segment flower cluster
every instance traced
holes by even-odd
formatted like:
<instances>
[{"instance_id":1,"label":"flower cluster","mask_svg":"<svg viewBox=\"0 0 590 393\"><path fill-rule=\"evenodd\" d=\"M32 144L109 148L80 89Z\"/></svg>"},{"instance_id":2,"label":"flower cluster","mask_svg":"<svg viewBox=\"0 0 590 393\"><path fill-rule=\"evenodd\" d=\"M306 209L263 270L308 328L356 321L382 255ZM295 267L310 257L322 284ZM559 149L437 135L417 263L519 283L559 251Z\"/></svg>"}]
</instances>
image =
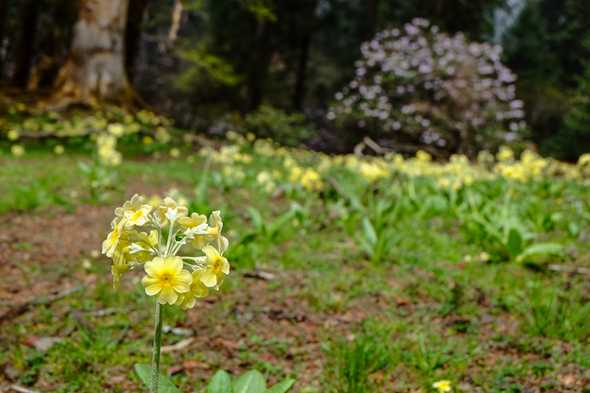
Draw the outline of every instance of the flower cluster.
<instances>
[{"instance_id":1,"label":"flower cluster","mask_svg":"<svg viewBox=\"0 0 590 393\"><path fill-rule=\"evenodd\" d=\"M525 126L523 102L515 98L515 75L501 63L501 48L492 44L471 42L462 34L452 36L439 32L439 28L422 19L415 19L400 29L388 30L378 33L374 39L361 45L362 57L356 64L356 74L353 80L335 96L336 103L327 115L330 120L354 120L360 129L378 126L383 131L435 147L456 150L465 149L468 142L473 147L493 147L505 140L514 140Z\"/></svg>"},{"instance_id":2,"label":"flower cluster","mask_svg":"<svg viewBox=\"0 0 590 393\"><path fill-rule=\"evenodd\" d=\"M120 152L116 148L117 142L117 138L115 135L108 133L102 133L96 137L97 150L99 161L103 164L107 166L116 166L120 164L122 160L122 156Z\"/></svg>"},{"instance_id":3,"label":"flower cluster","mask_svg":"<svg viewBox=\"0 0 590 393\"><path fill-rule=\"evenodd\" d=\"M142 196L134 195L129 201L115 210L115 218L111 224L111 231L102 245L102 253L113 260L112 269L114 285L118 286L122 275L132 269L142 266L146 274L141 281L147 295L156 297L159 303L176 305L186 309L194 307L197 298L205 297L210 289L219 289L224 278L230 271L229 262L223 255L228 246L228 240L222 234L223 222L219 211L214 211L209 217L196 213L189 214L187 207L168 197L163 199L155 198L148 200Z\"/></svg>"},{"instance_id":4,"label":"flower cluster","mask_svg":"<svg viewBox=\"0 0 590 393\"><path fill-rule=\"evenodd\" d=\"M524 182L540 180L549 177L557 177L575 180L590 179L590 154L581 156L576 165L542 157L532 150L526 150L519 154L507 146L500 146L495 155L484 149L477 155L477 161L470 160L466 155L458 154L452 155L448 161L434 160L430 153L423 150L417 151L414 157L406 157L399 154L391 153L384 156L366 156L361 154L331 155L301 149L278 146L269 140L248 138L231 133L232 144L219 150L204 148L201 153L214 163L220 165L221 177L225 182L231 181L233 185L254 181L267 193L274 193L295 188L314 193L326 190L331 183L330 179L339 177L343 169L371 184L383 181L396 175L431 178L439 189L456 191L477 182L492 181L501 178L513 181ZM274 168L269 172L268 167Z\"/></svg>"}]
</instances>

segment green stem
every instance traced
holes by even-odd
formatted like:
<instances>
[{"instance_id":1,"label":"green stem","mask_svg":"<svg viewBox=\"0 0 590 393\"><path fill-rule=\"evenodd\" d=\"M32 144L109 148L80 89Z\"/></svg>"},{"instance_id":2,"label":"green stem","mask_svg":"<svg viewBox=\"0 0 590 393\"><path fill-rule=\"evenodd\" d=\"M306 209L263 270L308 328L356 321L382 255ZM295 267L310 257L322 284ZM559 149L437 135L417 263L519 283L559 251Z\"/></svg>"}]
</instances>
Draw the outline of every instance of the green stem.
<instances>
[{"instance_id":1,"label":"green stem","mask_svg":"<svg viewBox=\"0 0 590 393\"><path fill-rule=\"evenodd\" d=\"M159 376L160 360L161 338L162 334L162 312L161 305L156 298L155 309L155 317L154 336L152 358L152 371L151 386L150 393L158 393Z\"/></svg>"}]
</instances>

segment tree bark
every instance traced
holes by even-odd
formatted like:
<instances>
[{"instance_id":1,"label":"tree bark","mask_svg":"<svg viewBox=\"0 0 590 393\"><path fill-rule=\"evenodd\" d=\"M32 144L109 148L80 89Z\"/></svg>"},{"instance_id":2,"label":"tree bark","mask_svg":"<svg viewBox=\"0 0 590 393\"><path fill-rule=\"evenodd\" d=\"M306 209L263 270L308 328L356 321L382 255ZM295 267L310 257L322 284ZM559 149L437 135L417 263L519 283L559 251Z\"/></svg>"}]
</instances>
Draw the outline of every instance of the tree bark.
<instances>
[{"instance_id":1,"label":"tree bark","mask_svg":"<svg viewBox=\"0 0 590 393\"><path fill-rule=\"evenodd\" d=\"M34 47L37 30L37 23L39 14L38 5L38 0L28 0L23 3L20 15L20 23L21 33L18 42L16 57L16 61L14 73L12 79L14 85L22 88L26 87L29 79L33 62Z\"/></svg>"},{"instance_id":2,"label":"tree bark","mask_svg":"<svg viewBox=\"0 0 590 393\"><path fill-rule=\"evenodd\" d=\"M124 49L125 33L129 0L81 0L78 20L74 28L73 42L66 62L59 71L53 96L50 100L51 106L62 107L75 103L93 105L103 102L108 102L127 105L132 105L136 97L128 81L124 63L125 53Z\"/></svg>"},{"instance_id":3,"label":"tree bark","mask_svg":"<svg viewBox=\"0 0 590 393\"><path fill-rule=\"evenodd\" d=\"M129 0L129 6L126 29L125 32L125 68L128 78L131 83L133 82L136 70L136 60L139 53L141 38L141 32L143 19L149 0Z\"/></svg>"}]
</instances>

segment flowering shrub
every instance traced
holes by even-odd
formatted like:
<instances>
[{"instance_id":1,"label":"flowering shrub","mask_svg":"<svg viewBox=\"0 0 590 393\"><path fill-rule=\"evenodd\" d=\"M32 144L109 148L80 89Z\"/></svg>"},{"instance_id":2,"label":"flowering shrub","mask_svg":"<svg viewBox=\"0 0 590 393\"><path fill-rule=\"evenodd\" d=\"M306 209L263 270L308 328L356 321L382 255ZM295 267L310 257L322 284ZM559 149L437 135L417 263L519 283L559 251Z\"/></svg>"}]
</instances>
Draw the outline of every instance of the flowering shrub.
<instances>
[{"instance_id":1,"label":"flowering shrub","mask_svg":"<svg viewBox=\"0 0 590 393\"><path fill-rule=\"evenodd\" d=\"M500 60L502 50L499 46L468 41L463 34L447 35L424 19L415 19L400 29L388 30L378 33L374 39L361 45L362 57L356 64L356 74L352 81L335 96L337 102L327 115L330 120L355 121L358 128L369 131L376 129L393 135L396 140L416 144L426 144L441 149L472 154L476 148L493 148L503 141L516 139L525 126L522 101L516 99L515 84L516 77Z\"/></svg>"}]
</instances>

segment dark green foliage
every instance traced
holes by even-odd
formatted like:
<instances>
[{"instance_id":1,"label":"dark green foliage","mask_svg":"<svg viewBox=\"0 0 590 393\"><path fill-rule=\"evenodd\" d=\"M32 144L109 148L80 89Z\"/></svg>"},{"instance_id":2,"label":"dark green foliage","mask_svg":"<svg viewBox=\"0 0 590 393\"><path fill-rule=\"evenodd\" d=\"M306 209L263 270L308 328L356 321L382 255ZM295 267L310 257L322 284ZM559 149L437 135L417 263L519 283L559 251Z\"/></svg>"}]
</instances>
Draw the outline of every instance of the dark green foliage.
<instances>
[{"instance_id":1,"label":"dark green foliage","mask_svg":"<svg viewBox=\"0 0 590 393\"><path fill-rule=\"evenodd\" d=\"M565 118L565 129L562 136L559 140L568 157L576 157L584 153L590 151L590 64L589 62L584 75L580 80L579 85L572 100L571 108Z\"/></svg>"},{"instance_id":2,"label":"dark green foliage","mask_svg":"<svg viewBox=\"0 0 590 393\"><path fill-rule=\"evenodd\" d=\"M566 115L571 118L572 98L577 90L584 89L584 83L580 79L590 54L590 49L586 44L584 38L590 36L590 8L585 0L528 0L517 22L504 38L503 43L506 49L507 64L519 75L520 94L524 99L528 108L528 120L533 133L533 141L541 145L544 150L561 158L575 159L580 153L588 149L583 135L571 129L571 120L564 121Z\"/></svg>"},{"instance_id":3,"label":"dark green foliage","mask_svg":"<svg viewBox=\"0 0 590 393\"><path fill-rule=\"evenodd\" d=\"M247 132L251 132L260 138L269 138L281 144L289 146L297 146L312 134L310 128L306 123L304 116L300 114L289 114L285 112L269 106L261 106L258 110L247 115L244 120L244 127Z\"/></svg>"}]
</instances>

